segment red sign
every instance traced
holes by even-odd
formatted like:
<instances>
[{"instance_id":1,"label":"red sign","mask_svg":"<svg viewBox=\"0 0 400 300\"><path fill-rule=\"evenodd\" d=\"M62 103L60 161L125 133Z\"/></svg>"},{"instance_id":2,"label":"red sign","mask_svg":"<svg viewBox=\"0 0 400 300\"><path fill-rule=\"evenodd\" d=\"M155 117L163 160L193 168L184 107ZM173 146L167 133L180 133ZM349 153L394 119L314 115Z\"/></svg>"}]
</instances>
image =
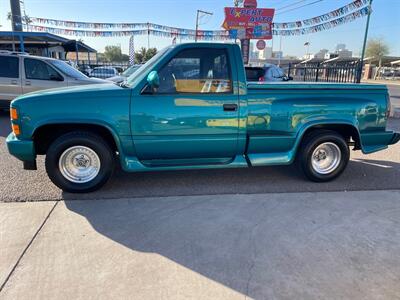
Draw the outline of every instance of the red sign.
<instances>
[{"instance_id":1,"label":"red sign","mask_svg":"<svg viewBox=\"0 0 400 300\"><path fill-rule=\"evenodd\" d=\"M223 27L228 30L231 29L252 28L258 26L264 26L272 24L275 9L253 8L225 7L225 20L223 24Z\"/></svg>"},{"instance_id":2,"label":"red sign","mask_svg":"<svg viewBox=\"0 0 400 300\"><path fill-rule=\"evenodd\" d=\"M266 42L263 40L258 40L256 44L257 49L260 50L264 50L266 46Z\"/></svg>"}]
</instances>

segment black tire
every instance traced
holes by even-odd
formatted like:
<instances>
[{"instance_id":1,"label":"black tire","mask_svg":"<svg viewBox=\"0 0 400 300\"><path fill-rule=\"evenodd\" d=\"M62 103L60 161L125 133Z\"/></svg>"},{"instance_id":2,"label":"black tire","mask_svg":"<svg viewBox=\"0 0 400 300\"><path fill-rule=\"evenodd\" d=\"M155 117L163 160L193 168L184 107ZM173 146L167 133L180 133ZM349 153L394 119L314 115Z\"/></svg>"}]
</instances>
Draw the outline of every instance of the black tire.
<instances>
[{"instance_id":1,"label":"black tire","mask_svg":"<svg viewBox=\"0 0 400 300\"><path fill-rule=\"evenodd\" d=\"M47 173L52 182L61 189L66 192L75 193L85 193L94 191L102 187L112 175L114 168L114 154L110 147L100 135L88 132L76 131L74 132L66 133L55 140L50 146L47 151L45 165ZM64 176L61 171L59 165L61 155L68 149L75 146L83 146L88 148L96 153L100 161L100 167L96 176L88 182L78 183L71 181Z\"/></svg>"},{"instance_id":2,"label":"black tire","mask_svg":"<svg viewBox=\"0 0 400 300\"><path fill-rule=\"evenodd\" d=\"M312 181L317 182L325 182L330 181L338 177L345 169L348 163L350 157L350 153L348 145L345 139L341 135L334 131L328 130L317 130L305 136L299 150L298 157L298 162L302 170L306 177ZM336 145L340 151L341 156L338 165L333 170L326 174L322 174L317 171L313 166L312 159L314 151L318 146L325 143L332 143Z\"/></svg>"}]
</instances>

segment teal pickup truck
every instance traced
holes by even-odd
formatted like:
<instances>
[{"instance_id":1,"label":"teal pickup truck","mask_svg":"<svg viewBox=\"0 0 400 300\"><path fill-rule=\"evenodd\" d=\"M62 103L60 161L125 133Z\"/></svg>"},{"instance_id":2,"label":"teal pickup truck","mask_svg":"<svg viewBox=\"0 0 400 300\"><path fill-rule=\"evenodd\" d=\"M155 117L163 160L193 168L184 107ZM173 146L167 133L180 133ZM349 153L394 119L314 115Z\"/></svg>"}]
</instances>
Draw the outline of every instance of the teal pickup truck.
<instances>
[{"instance_id":1,"label":"teal pickup truck","mask_svg":"<svg viewBox=\"0 0 400 300\"><path fill-rule=\"evenodd\" d=\"M224 168L249 167L292 164L296 160L310 180L321 182L332 180L343 172L349 160L349 146L366 154L384 149L400 140L400 134L385 130L389 111L389 99L387 88L381 85L291 83L247 83L239 46L231 44L192 43L171 46L161 51L146 64L142 66L121 85L107 84L48 90L20 96L11 103L11 120L13 132L7 138L8 152L24 162L24 169L36 169L36 155L47 155L45 164L48 175L55 185L68 192L89 192L100 188L110 177L117 162L129 172L208 168Z\"/></svg>"}]
</instances>

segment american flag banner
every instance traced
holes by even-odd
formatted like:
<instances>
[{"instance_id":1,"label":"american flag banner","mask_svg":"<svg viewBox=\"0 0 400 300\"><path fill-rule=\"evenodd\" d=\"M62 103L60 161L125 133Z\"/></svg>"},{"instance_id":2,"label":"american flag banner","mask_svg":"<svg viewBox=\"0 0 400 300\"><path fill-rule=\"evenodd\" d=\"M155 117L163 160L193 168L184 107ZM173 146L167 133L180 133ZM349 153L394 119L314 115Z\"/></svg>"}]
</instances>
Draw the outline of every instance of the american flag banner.
<instances>
[{"instance_id":1,"label":"american flag banner","mask_svg":"<svg viewBox=\"0 0 400 300\"><path fill-rule=\"evenodd\" d=\"M130 65L134 65L135 61L135 57L134 44L134 38L133 34L130 38L129 43L129 61Z\"/></svg>"}]
</instances>

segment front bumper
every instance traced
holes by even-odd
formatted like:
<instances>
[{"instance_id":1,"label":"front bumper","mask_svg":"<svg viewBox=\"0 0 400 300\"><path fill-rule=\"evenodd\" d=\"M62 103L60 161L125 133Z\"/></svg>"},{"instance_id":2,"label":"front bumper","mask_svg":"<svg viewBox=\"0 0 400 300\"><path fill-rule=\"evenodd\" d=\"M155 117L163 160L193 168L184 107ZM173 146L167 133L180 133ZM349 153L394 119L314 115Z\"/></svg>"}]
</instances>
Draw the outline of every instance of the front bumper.
<instances>
[{"instance_id":1,"label":"front bumper","mask_svg":"<svg viewBox=\"0 0 400 300\"><path fill-rule=\"evenodd\" d=\"M36 159L36 154L34 145L33 141L29 140L20 140L16 137L14 133L10 133L7 138L6 141L9 153L14 156L20 160L24 162L34 162Z\"/></svg>"}]
</instances>

